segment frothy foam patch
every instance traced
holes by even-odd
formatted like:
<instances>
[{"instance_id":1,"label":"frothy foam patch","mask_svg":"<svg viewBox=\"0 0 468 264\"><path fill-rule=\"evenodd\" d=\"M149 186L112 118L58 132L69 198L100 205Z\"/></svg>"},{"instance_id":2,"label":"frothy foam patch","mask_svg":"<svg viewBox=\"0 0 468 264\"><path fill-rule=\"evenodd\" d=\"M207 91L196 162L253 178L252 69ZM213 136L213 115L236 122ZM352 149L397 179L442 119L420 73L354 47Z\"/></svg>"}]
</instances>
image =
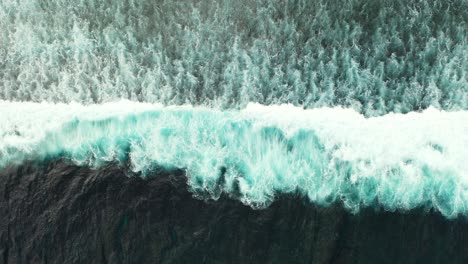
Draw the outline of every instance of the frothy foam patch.
<instances>
[{"instance_id":1,"label":"frothy foam patch","mask_svg":"<svg viewBox=\"0 0 468 264\"><path fill-rule=\"evenodd\" d=\"M338 105L354 109L368 116L378 116L393 112L405 113L433 107L446 110L468 110L468 26L466 0L409 1L405 0L380 1L372 0L290 0L183 1L167 0L109 1L89 0L72 1L55 0L1 0L0 5L0 99L13 101L102 103L122 99L144 102L159 102L168 105L190 104L234 109L243 108L251 101L267 105L289 103L307 108L313 108Z\"/></svg>"},{"instance_id":2,"label":"frothy foam patch","mask_svg":"<svg viewBox=\"0 0 468 264\"><path fill-rule=\"evenodd\" d=\"M269 205L278 193L299 192L313 202L324 206L339 200L352 211L357 212L361 206L383 206L386 210L409 209L421 206L434 207L447 217L468 213L468 166L465 160L468 155L468 111L448 112L430 109L421 113L393 114L372 118L366 118L353 110L340 108L328 108L305 110L290 105L268 106L253 104L242 110L223 111L209 108L185 106L166 107L161 105L126 102L95 105L4 102L0 106L0 165L5 166L25 160L64 156L79 164L97 166L109 161L125 162L133 170L148 176L155 167L186 169L190 187L196 194L208 194L215 199L223 192L230 193L251 206L261 207Z\"/></svg>"}]
</instances>

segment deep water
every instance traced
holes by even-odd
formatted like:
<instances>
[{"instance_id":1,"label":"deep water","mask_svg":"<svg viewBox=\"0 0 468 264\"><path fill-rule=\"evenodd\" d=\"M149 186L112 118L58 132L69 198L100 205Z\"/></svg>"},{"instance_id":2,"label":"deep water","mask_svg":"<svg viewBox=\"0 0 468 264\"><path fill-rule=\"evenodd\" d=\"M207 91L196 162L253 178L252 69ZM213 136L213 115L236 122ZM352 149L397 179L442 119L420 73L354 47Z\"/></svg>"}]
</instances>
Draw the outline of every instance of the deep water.
<instances>
[{"instance_id":1,"label":"deep water","mask_svg":"<svg viewBox=\"0 0 468 264\"><path fill-rule=\"evenodd\" d=\"M464 217L448 220L437 212L418 209L408 212L387 212L383 210L369 209L362 210L358 215L350 214L338 203L327 207L318 207L296 195L282 195L266 209L256 210L224 195L216 201L195 199L189 191L183 171L159 171L144 179L115 164L107 164L97 170L75 165L63 160L51 160L39 163L27 163L20 166L11 166L0 171L0 263L196 263L466 263L468 259L468 223Z\"/></svg>"}]
</instances>

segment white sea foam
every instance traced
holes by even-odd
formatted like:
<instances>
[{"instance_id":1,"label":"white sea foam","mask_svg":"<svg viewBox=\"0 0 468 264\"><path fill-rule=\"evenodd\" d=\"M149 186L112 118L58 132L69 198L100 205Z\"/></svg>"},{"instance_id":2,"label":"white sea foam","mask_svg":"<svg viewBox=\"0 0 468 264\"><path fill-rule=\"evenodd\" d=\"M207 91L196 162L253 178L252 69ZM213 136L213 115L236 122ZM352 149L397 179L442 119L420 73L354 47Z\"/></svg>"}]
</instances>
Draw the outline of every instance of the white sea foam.
<instances>
[{"instance_id":1,"label":"white sea foam","mask_svg":"<svg viewBox=\"0 0 468 264\"><path fill-rule=\"evenodd\" d=\"M204 107L178 106L170 107L126 101L97 105L4 102L0 103L0 165L4 166L30 159L40 159L61 156L67 157L79 164L98 166L107 161L129 162L131 169L149 175L154 167L186 169L191 189L196 193L208 193L215 199L223 192L234 194L247 204L264 207L273 201L277 193L299 192L315 203L325 205L340 200L352 211L358 211L361 206L382 206L389 210L409 209L421 206L434 207L448 217L468 213L468 111L446 112L430 108L421 113L389 114L380 117L366 118L353 110L340 108L303 109L289 105L269 106L251 104L242 110L223 111Z\"/></svg>"}]
</instances>

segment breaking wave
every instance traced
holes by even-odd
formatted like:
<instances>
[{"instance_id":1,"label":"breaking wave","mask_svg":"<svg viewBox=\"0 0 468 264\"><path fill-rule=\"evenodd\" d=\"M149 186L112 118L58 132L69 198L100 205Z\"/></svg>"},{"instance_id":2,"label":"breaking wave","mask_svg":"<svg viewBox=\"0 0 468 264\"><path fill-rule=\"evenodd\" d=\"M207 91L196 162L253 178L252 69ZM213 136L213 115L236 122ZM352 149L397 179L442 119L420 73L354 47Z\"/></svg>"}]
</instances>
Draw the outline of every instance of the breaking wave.
<instances>
[{"instance_id":1,"label":"breaking wave","mask_svg":"<svg viewBox=\"0 0 468 264\"><path fill-rule=\"evenodd\" d=\"M145 177L150 176L155 169L182 169L186 171L191 190L197 195L208 195L215 200L223 193L227 193L254 207L268 206L278 194L298 193L319 206L341 201L350 211L356 212L363 206L378 206L390 210L407 210L418 207L434 208L449 218L468 213L468 130L468 111L447 112L430 108L421 113L389 114L379 117L367 118L354 110L337 107L305 110L291 105L269 106L250 104L244 109L224 111L205 107L171 106L125 101L96 105L5 102L0 102L0 163L2 167L28 160L38 160L57 157L65 157L80 165L98 166L108 162L118 162Z\"/></svg>"}]
</instances>

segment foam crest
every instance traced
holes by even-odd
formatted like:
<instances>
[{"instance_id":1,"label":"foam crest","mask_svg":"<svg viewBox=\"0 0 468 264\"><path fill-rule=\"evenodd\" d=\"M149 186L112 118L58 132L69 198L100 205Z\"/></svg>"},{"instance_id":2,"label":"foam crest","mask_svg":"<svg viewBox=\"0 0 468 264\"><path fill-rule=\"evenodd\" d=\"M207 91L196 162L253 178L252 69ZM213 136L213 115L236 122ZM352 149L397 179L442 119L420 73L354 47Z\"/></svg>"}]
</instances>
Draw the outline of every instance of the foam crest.
<instances>
[{"instance_id":1,"label":"foam crest","mask_svg":"<svg viewBox=\"0 0 468 264\"><path fill-rule=\"evenodd\" d=\"M279 193L300 193L316 204L325 205L341 200L351 211L357 212L361 206L381 206L388 210L406 210L417 207L434 207L448 217L468 213L468 166L465 160L468 155L468 111L446 112L430 108L421 113L391 114L373 118L366 118L352 109L326 108L306 110L291 105L269 106L250 104L243 110L222 111L210 108L186 106L166 106L125 101L100 105L0 102L0 165L4 166L30 159L41 159L61 156L83 165L99 166L105 162L117 161L148 177L155 168L186 170L190 187L195 194L217 199L224 191L254 207L268 206Z\"/></svg>"}]
</instances>

